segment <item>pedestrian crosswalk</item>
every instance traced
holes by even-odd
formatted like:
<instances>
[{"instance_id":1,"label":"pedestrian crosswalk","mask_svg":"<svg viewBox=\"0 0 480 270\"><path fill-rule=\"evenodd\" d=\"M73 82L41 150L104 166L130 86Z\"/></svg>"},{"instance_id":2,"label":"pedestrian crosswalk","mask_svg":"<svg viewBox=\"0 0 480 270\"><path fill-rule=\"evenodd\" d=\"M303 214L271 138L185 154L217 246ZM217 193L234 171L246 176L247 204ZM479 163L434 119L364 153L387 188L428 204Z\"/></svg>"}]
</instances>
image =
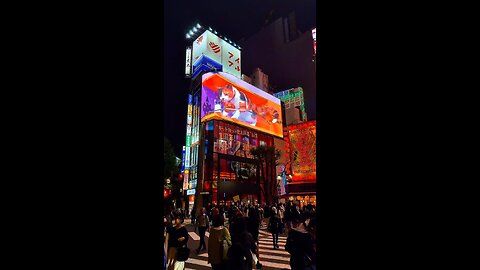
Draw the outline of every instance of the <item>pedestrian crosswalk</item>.
<instances>
[{"instance_id":1,"label":"pedestrian crosswalk","mask_svg":"<svg viewBox=\"0 0 480 270\"><path fill-rule=\"evenodd\" d=\"M263 270L278 269L291 269L289 263L290 258L290 254L285 251L286 236L279 236L278 243L280 249L274 249L272 235L265 231L260 230L259 239L259 258L260 262L263 266ZM208 253L202 253L197 255L192 252L191 256L185 263L185 270L194 269L211 269L211 266L208 262ZM192 234L197 234L194 232L188 232L193 238ZM209 236L208 231L206 234L207 238Z\"/></svg>"},{"instance_id":2,"label":"pedestrian crosswalk","mask_svg":"<svg viewBox=\"0 0 480 270\"><path fill-rule=\"evenodd\" d=\"M197 232L188 232L189 236L194 240L196 241L200 240L200 237L195 233Z\"/></svg>"}]
</instances>

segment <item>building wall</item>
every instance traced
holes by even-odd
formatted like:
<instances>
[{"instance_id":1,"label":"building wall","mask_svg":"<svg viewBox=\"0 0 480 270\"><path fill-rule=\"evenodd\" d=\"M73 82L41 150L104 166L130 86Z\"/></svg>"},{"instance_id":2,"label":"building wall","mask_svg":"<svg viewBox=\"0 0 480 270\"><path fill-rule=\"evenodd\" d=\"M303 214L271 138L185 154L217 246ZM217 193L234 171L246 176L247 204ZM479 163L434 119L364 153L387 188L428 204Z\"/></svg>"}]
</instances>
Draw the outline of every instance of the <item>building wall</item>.
<instances>
[{"instance_id":1,"label":"building wall","mask_svg":"<svg viewBox=\"0 0 480 270\"><path fill-rule=\"evenodd\" d=\"M210 193L209 198L210 203L223 200L232 200L232 196L244 194L257 195L260 188L256 186L257 176L257 160L250 153L250 149L261 145L274 146L273 136L269 135L228 122L219 120L211 120L206 123L205 128L205 135L206 159L202 191ZM223 180L230 183L222 184ZM269 177L274 177L270 174Z\"/></svg>"},{"instance_id":2,"label":"building wall","mask_svg":"<svg viewBox=\"0 0 480 270\"><path fill-rule=\"evenodd\" d=\"M288 90L282 91L274 94L274 96L280 99L284 103L285 119L284 121L287 126L307 121L307 115L305 110L303 90L300 86L296 88L293 88Z\"/></svg>"},{"instance_id":3,"label":"building wall","mask_svg":"<svg viewBox=\"0 0 480 270\"><path fill-rule=\"evenodd\" d=\"M300 34L296 39L287 42L287 35L294 36L284 32L284 20L280 18L264 28L254 35L242 42L243 72L249 75L257 67L262 67L263 72L269 76L269 82L275 92L300 86L302 86L304 93L306 111L310 119L315 119L316 111L316 81L315 64L313 60L314 51L312 34L310 30Z\"/></svg>"},{"instance_id":4,"label":"building wall","mask_svg":"<svg viewBox=\"0 0 480 270\"><path fill-rule=\"evenodd\" d=\"M244 74L242 74L242 80L248 83L253 85L252 79L248 76Z\"/></svg>"},{"instance_id":5,"label":"building wall","mask_svg":"<svg viewBox=\"0 0 480 270\"><path fill-rule=\"evenodd\" d=\"M252 80L252 84L258 88L268 93L272 93L272 91L270 91L269 79L268 75L263 72L260 68L255 68L254 71L251 76Z\"/></svg>"}]
</instances>

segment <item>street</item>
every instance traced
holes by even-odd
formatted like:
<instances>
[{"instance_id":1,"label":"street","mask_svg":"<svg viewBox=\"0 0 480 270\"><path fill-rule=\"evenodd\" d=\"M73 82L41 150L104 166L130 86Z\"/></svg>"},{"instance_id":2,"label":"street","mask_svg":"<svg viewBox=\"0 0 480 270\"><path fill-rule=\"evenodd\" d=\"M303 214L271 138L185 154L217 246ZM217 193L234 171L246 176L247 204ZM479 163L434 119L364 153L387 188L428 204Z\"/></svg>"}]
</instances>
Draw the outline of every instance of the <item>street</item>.
<instances>
[{"instance_id":1,"label":"street","mask_svg":"<svg viewBox=\"0 0 480 270\"><path fill-rule=\"evenodd\" d=\"M269 220L264 220L260 229L259 238L259 259L265 270L274 269L291 269L289 264L290 254L285 251L286 235L279 236L279 243L280 249L273 249L272 238L271 234L266 231L266 223ZM211 269L211 265L207 263L208 257L208 252L203 252L197 255L195 251L199 245L199 237L191 223L190 219L186 219L184 224L188 231L190 237L188 242L188 246L190 250L190 256L185 265L185 269L199 269L204 270ZM206 235L207 251L208 249L208 238L209 234L207 231Z\"/></svg>"}]
</instances>

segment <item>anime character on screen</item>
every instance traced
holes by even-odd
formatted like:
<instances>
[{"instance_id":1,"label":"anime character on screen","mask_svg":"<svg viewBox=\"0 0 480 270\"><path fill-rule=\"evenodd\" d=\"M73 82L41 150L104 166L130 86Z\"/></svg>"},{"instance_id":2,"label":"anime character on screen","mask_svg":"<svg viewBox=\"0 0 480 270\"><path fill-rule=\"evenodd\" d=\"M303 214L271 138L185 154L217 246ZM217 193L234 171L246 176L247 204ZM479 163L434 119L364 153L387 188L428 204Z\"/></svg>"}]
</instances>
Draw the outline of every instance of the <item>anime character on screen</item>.
<instances>
[{"instance_id":1,"label":"anime character on screen","mask_svg":"<svg viewBox=\"0 0 480 270\"><path fill-rule=\"evenodd\" d=\"M275 110L269 107L263 106L258 106L254 103L249 100L247 96L232 85L228 83L226 86L219 88L219 95L220 101L224 104L222 114L225 116L243 121L253 126L255 126L257 122L257 117L259 116L266 120L270 124L278 122L279 118L279 113Z\"/></svg>"},{"instance_id":2,"label":"anime character on screen","mask_svg":"<svg viewBox=\"0 0 480 270\"><path fill-rule=\"evenodd\" d=\"M252 113L252 103L245 94L241 92L231 84L227 84L226 86L219 88L219 92L218 90L220 100L223 104L223 115L234 119L238 119L248 123L248 124L255 125L256 123L256 117Z\"/></svg>"}]
</instances>

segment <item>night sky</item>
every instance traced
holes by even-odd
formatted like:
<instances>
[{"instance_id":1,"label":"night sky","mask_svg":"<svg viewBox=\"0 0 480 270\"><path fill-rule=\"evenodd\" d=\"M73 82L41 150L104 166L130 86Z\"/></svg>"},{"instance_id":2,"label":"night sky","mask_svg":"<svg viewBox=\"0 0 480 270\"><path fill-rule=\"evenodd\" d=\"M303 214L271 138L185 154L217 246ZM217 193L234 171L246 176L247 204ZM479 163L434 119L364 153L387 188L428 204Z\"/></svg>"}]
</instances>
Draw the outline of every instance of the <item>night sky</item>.
<instances>
[{"instance_id":1,"label":"night sky","mask_svg":"<svg viewBox=\"0 0 480 270\"><path fill-rule=\"evenodd\" d=\"M315 0L253 0L231 1L164 1L164 81L164 123L165 137L172 142L176 155L181 158L181 147L185 143L187 100L189 84L189 80L184 77L185 47L193 41L187 41L185 37L186 32L193 27L196 23L200 23L203 27L210 26L225 36L239 44L242 38L246 38L258 32L268 19L272 21L295 10L297 14L297 29L305 31L315 25L315 12L316 5ZM249 75L250 71L246 71L245 75ZM224 3L236 3L228 5Z\"/></svg>"}]
</instances>

